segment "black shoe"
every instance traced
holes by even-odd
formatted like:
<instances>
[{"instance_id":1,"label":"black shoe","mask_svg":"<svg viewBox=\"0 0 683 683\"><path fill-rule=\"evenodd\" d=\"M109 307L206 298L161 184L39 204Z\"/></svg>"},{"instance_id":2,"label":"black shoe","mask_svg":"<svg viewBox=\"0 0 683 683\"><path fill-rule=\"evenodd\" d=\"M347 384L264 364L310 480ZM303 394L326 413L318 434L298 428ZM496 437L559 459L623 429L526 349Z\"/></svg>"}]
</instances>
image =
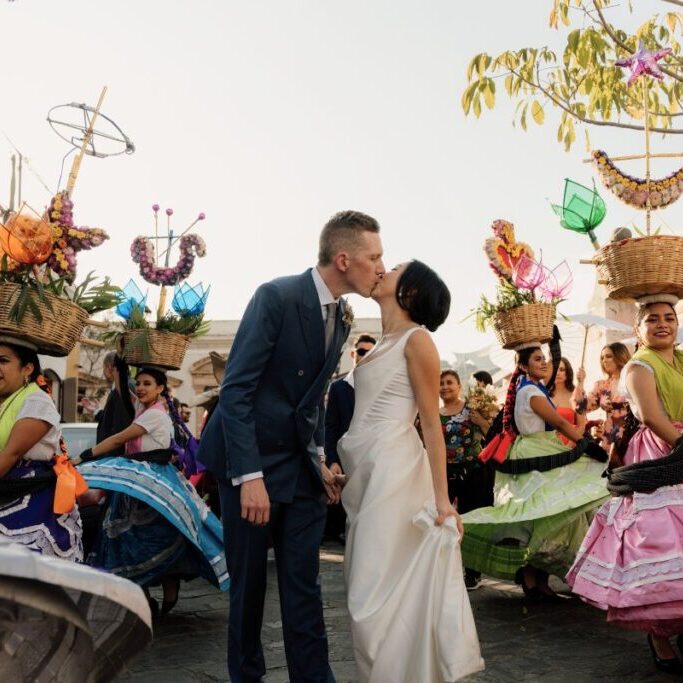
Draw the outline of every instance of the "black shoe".
<instances>
[{"instance_id":1,"label":"black shoe","mask_svg":"<svg viewBox=\"0 0 683 683\"><path fill-rule=\"evenodd\" d=\"M668 673L680 674L683 673L683 667L680 660L676 657L668 659L664 659L658 656L653 643L651 634L647 634L647 641L650 648L655 665L658 670ZM677 645L680 638L680 635L677 639Z\"/></svg>"},{"instance_id":2,"label":"black shoe","mask_svg":"<svg viewBox=\"0 0 683 683\"><path fill-rule=\"evenodd\" d=\"M168 614L178 602L180 586L180 579L176 578L175 582L176 592L176 596L174 600L163 600L161 607L161 616L164 616Z\"/></svg>"},{"instance_id":3,"label":"black shoe","mask_svg":"<svg viewBox=\"0 0 683 683\"><path fill-rule=\"evenodd\" d=\"M481 575L480 573L465 568L464 578L465 588L469 591L476 590L479 586Z\"/></svg>"},{"instance_id":4,"label":"black shoe","mask_svg":"<svg viewBox=\"0 0 683 683\"><path fill-rule=\"evenodd\" d=\"M524 579L524 567L520 567L517 571L514 578L515 583L521 586L525 596L535 602L541 602L545 596L536 586L532 587L527 585Z\"/></svg>"}]
</instances>

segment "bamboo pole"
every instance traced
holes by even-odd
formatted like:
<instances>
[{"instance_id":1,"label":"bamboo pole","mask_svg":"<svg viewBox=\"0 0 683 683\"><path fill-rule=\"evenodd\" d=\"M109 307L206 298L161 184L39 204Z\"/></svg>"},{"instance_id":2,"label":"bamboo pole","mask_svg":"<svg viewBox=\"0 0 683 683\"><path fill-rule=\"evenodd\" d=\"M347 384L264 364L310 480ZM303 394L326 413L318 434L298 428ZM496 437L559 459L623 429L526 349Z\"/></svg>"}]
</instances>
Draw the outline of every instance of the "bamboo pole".
<instances>
[{"instance_id":1,"label":"bamboo pole","mask_svg":"<svg viewBox=\"0 0 683 683\"><path fill-rule=\"evenodd\" d=\"M635 154L631 155L628 155L609 157L610 161L624 161L645 159L646 155L644 154ZM683 153L657 153L655 154L649 154L650 158L683 158ZM596 160L592 157L583 160L583 163L591 163Z\"/></svg>"},{"instance_id":2,"label":"bamboo pole","mask_svg":"<svg viewBox=\"0 0 683 683\"><path fill-rule=\"evenodd\" d=\"M591 326L589 325L585 325L585 330L582 349L581 356L581 360L579 365L580 369L584 367L585 356L587 347L587 342L589 330Z\"/></svg>"},{"instance_id":3,"label":"bamboo pole","mask_svg":"<svg viewBox=\"0 0 683 683\"><path fill-rule=\"evenodd\" d=\"M85 154L85 151L92 138L94 130L94 125L100 110L107 91L107 86L104 86L102 90L97 104L85 135L80 149L73 161L71 169L69 173L66 189L66 193L71 197L80 168L82 160Z\"/></svg>"},{"instance_id":4,"label":"bamboo pole","mask_svg":"<svg viewBox=\"0 0 683 683\"><path fill-rule=\"evenodd\" d=\"M651 212L650 187L650 140L649 117L649 88L648 77L642 78L643 88L644 126L645 132L645 145L646 179L646 191L647 195L646 212L646 233L648 237L651 232Z\"/></svg>"},{"instance_id":5,"label":"bamboo pole","mask_svg":"<svg viewBox=\"0 0 683 683\"><path fill-rule=\"evenodd\" d=\"M102 341L89 338L81 337L79 341L81 345L82 344L99 348L105 348L107 345Z\"/></svg>"},{"instance_id":6,"label":"bamboo pole","mask_svg":"<svg viewBox=\"0 0 683 683\"><path fill-rule=\"evenodd\" d=\"M111 325L110 323L90 318L86 320L86 325L95 327L103 329L109 329Z\"/></svg>"}]
</instances>

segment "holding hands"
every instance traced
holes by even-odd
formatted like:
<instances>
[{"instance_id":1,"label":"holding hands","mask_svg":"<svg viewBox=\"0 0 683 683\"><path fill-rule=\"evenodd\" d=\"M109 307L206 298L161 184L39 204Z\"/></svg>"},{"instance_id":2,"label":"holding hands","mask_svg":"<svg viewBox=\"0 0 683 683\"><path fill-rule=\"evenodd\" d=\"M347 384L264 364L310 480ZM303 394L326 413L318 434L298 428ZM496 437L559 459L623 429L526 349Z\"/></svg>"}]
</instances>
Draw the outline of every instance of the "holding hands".
<instances>
[{"instance_id":1,"label":"holding hands","mask_svg":"<svg viewBox=\"0 0 683 683\"><path fill-rule=\"evenodd\" d=\"M338 478L342 471L340 466L336 463L331 464L329 469L325 463L321 463L321 470L327 498L327 503L331 505L336 504L340 502L342 486Z\"/></svg>"}]
</instances>

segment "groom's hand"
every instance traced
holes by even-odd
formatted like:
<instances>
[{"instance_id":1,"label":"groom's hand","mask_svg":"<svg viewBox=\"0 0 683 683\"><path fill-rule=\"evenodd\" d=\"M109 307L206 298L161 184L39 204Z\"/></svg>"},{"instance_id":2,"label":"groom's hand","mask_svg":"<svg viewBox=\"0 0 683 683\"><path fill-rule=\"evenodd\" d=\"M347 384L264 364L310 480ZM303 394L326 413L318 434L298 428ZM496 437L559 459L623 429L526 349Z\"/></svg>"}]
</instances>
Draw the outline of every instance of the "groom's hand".
<instances>
[{"instance_id":1,"label":"groom's hand","mask_svg":"<svg viewBox=\"0 0 683 683\"><path fill-rule=\"evenodd\" d=\"M336 475L323 463L321 466L321 471L327 497L327 503L331 505L340 502L341 490L339 485L336 479Z\"/></svg>"},{"instance_id":2,"label":"groom's hand","mask_svg":"<svg viewBox=\"0 0 683 683\"><path fill-rule=\"evenodd\" d=\"M241 483L240 497L241 507L241 517L251 523L260 526L266 525L269 521L270 513L270 501L262 477Z\"/></svg>"}]
</instances>

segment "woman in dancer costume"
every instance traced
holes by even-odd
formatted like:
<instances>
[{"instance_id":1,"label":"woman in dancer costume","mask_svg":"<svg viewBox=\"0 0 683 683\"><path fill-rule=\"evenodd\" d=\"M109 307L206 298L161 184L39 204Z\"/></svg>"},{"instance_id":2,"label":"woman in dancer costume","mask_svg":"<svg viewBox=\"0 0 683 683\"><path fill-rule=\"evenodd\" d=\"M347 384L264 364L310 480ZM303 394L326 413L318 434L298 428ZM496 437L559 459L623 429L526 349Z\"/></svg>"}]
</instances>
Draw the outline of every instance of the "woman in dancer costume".
<instances>
[{"instance_id":1,"label":"woman in dancer costume","mask_svg":"<svg viewBox=\"0 0 683 683\"><path fill-rule=\"evenodd\" d=\"M167 614L177 603L180 577L187 579L201 575L223 590L228 588L228 580L220 523L199 497L192 486L171 462L172 418L179 419L168 394L166 374L159 369L147 367L139 370L136 379L136 393L139 403L135 419L129 427L81 453L80 471L91 486L113 491L97 542L88 562L134 581L145 588L161 583L164 593L161 614ZM125 457L101 457L124 444L126 449ZM150 599L151 607L154 613L158 605Z\"/></svg>"},{"instance_id":2,"label":"woman in dancer costume","mask_svg":"<svg viewBox=\"0 0 683 683\"><path fill-rule=\"evenodd\" d=\"M679 321L674 308L677 297L660 293L642 302L635 321L639 348L624 370L625 384L621 391L629 400L631 413L627 419L624 437L612 458L622 460L611 465L626 465L609 470L608 487L615 495L603 505L597 513L567 578L574 592L586 602L607 611L607 621L620 627L645 632L657 669L671 673L683 674L683 666L669 639L676 635L679 653L683 644L683 469L681 434L683 427L683 352L675 348Z\"/></svg>"},{"instance_id":3,"label":"woman in dancer costume","mask_svg":"<svg viewBox=\"0 0 683 683\"><path fill-rule=\"evenodd\" d=\"M20 339L3 337L0 343L0 535L42 553L69 560L82 561L82 527L75 496L85 492L88 486L69 461L59 427L60 415L47 391L47 384L42 376L36 349Z\"/></svg>"},{"instance_id":4,"label":"woman in dancer costume","mask_svg":"<svg viewBox=\"0 0 683 683\"><path fill-rule=\"evenodd\" d=\"M497 469L493 506L476 509L462 516L465 532L462 546L463 564L487 575L520 583L528 598L560 600L548 585L548 574L564 575L574 559L588 526L591 512L608 496L601 475L604 466L590 457L582 457L587 451L604 461L607 456L595 443L583 437L582 431L559 415L544 384L550 374L550 385L553 377L539 343L530 343L517 352L517 366L510 383L504 408L503 435L514 439L506 458L496 456L493 461ZM551 347L553 357L559 359L559 334ZM561 441L557 432L578 445L573 448ZM483 452L484 456L496 447L494 441Z\"/></svg>"}]
</instances>

